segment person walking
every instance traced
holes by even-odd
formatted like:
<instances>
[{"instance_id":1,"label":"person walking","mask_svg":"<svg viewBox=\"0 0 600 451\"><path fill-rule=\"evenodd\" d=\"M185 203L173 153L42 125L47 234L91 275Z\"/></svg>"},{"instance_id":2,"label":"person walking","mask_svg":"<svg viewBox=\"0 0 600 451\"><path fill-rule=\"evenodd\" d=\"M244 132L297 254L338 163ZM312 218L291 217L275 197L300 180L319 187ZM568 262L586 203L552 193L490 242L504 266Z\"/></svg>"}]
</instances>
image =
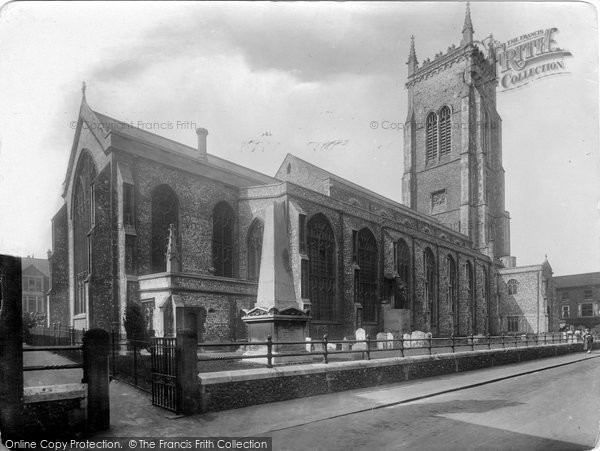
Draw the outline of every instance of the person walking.
<instances>
[{"instance_id":1,"label":"person walking","mask_svg":"<svg viewBox=\"0 0 600 451\"><path fill-rule=\"evenodd\" d=\"M587 350L587 353L591 353L591 351L593 343L593 337L589 330L590 329L585 329L585 331L583 335L584 347L584 351Z\"/></svg>"}]
</instances>

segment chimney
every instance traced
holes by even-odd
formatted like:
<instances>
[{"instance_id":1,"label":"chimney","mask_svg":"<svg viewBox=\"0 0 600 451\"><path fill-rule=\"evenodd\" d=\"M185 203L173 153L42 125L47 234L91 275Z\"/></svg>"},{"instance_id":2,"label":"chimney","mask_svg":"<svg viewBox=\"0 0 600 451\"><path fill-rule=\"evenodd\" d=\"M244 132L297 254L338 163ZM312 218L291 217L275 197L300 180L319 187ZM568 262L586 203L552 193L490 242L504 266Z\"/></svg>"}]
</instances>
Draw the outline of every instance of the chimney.
<instances>
[{"instance_id":1,"label":"chimney","mask_svg":"<svg viewBox=\"0 0 600 451\"><path fill-rule=\"evenodd\" d=\"M204 128L197 128L196 131L198 138L198 150L199 158L205 160L207 159L207 141L206 139L209 131Z\"/></svg>"}]
</instances>

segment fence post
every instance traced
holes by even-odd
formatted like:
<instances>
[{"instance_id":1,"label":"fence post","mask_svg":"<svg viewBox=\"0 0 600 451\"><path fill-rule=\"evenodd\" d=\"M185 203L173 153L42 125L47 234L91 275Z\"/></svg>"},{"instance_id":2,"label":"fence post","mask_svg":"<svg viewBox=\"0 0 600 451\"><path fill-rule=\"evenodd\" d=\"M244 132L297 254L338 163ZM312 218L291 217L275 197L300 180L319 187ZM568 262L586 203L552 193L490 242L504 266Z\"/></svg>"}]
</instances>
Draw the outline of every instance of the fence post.
<instances>
[{"instance_id":1,"label":"fence post","mask_svg":"<svg viewBox=\"0 0 600 451\"><path fill-rule=\"evenodd\" d=\"M502 344L503 350L505 347L505 339L504 332L501 333Z\"/></svg>"},{"instance_id":2,"label":"fence post","mask_svg":"<svg viewBox=\"0 0 600 451\"><path fill-rule=\"evenodd\" d=\"M452 353L455 353L455 337L452 333L451 338L451 345Z\"/></svg>"},{"instance_id":3,"label":"fence post","mask_svg":"<svg viewBox=\"0 0 600 451\"><path fill-rule=\"evenodd\" d=\"M514 335L515 343L515 348L519 347L518 346L518 339L516 334Z\"/></svg>"},{"instance_id":4,"label":"fence post","mask_svg":"<svg viewBox=\"0 0 600 451\"><path fill-rule=\"evenodd\" d=\"M69 326L69 332L70 344L72 347L75 343L75 335L74 326Z\"/></svg>"},{"instance_id":5,"label":"fence post","mask_svg":"<svg viewBox=\"0 0 600 451\"><path fill-rule=\"evenodd\" d=\"M186 415L189 415L200 412L200 387L197 380L197 349L198 341L196 332L188 329L177 330L176 345L176 368L177 390L177 411Z\"/></svg>"},{"instance_id":6,"label":"fence post","mask_svg":"<svg viewBox=\"0 0 600 451\"><path fill-rule=\"evenodd\" d=\"M547 343L547 334L545 331L544 336L544 345L548 344Z\"/></svg>"},{"instance_id":7,"label":"fence post","mask_svg":"<svg viewBox=\"0 0 600 451\"><path fill-rule=\"evenodd\" d=\"M367 360L370 360L370 336L368 333L365 338L366 346Z\"/></svg>"},{"instance_id":8,"label":"fence post","mask_svg":"<svg viewBox=\"0 0 600 451\"><path fill-rule=\"evenodd\" d=\"M107 430L110 425L109 382L108 366L109 342L109 333L102 329L90 329L83 335L83 382L87 383L88 392L87 425L88 431L98 431Z\"/></svg>"},{"instance_id":9,"label":"fence post","mask_svg":"<svg viewBox=\"0 0 600 451\"><path fill-rule=\"evenodd\" d=\"M471 347L471 350L474 351L474 337L472 333L468 338L469 338Z\"/></svg>"},{"instance_id":10,"label":"fence post","mask_svg":"<svg viewBox=\"0 0 600 451\"><path fill-rule=\"evenodd\" d=\"M134 381L134 386L138 386L137 362L137 356L138 352L137 347L137 342L134 340L133 342L132 340L134 357L133 361Z\"/></svg>"},{"instance_id":11,"label":"fence post","mask_svg":"<svg viewBox=\"0 0 600 451\"><path fill-rule=\"evenodd\" d=\"M23 386L22 315L22 291L21 258L15 257L0 255L0 390L0 421L2 425L3 441L12 440L17 441L23 439Z\"/></svg>"},{"instance_id":12,"label":"fence post","mask_svg":"<svg viewBox=\"0 0 600 451\"><path fill-rule=\"evenodd\" d=\"M272 336L268 334L267 339L267 361L268 361L267 365L268 369L273 367L272 362L272 356L273 358L272 349Z\"/></svg>"},{"instance_id":13,"label":"fence post","mask_svg":"<svg viewBox=\"0 0 600 451\"><path fill-rule=\"evenodd\" d=\"M116 354L115 333L115 329L114 324L111 328L111 354L112 362L111 375L114 379L117 373L116 368Z\"/></svg>"},{"instance_id":14,"label":"fence post","mask_svg":"<svg viewBox=\"0 0 600 451\"><path fill-rule=\"evenodd\" d=\"M400 347L401 357L404 357L404 341L402 333L400 333L399 342L400 340Z\"/></svg>"},{"instance_id":15,"label":"fence post","mask_svg":"<svg viewBox=\"0 0 600 451\"><path fill-rule=\"evenodd\" d=\"M323 336L324 355L324 361L327 365L328 361L328 350L327 346L328 342L328 335L326 332Z\"/></svg>"},{"instance_id":16,"label":"fence post","mask_svg":"<svg viewBox=\"0 0 600 451\"><path fill-rule=\"evenodd\" d=\"M487 334L488 342L488 349L491 349L491 337L489 333Z\"/></svg>"},{"instance_id":17,"label":"fence post","mask_svg":"<svg viewBox=\"0 0 600 451\"><path fill-rule=\"evenodd\" d=\"M428 337L428 349L429 355L432 355L432 337Z\"/></svg>"}]
</instances>

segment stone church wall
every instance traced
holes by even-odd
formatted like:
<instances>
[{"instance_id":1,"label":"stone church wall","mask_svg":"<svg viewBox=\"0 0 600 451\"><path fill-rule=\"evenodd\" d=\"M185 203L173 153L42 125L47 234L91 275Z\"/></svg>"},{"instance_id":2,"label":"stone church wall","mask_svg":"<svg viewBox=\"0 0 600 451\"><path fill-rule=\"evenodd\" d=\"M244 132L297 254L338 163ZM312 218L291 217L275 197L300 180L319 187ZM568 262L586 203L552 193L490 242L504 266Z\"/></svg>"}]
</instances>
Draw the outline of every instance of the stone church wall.
<instances>
[{"instance_id":1,"label":"stone church wall","mask_svg":"<svg viewBox=\"0 0 600 451\"><path fill-rule=\"evenodd\" d=\"M63 325L70 325L69 296L69 259L68 236L68 218L66 205L63 206L53 218L52 225L53 249L50 264L50 278L51 282L50 295L49 324L57 323L59 322Z\"/></svg>"}]
</instances>

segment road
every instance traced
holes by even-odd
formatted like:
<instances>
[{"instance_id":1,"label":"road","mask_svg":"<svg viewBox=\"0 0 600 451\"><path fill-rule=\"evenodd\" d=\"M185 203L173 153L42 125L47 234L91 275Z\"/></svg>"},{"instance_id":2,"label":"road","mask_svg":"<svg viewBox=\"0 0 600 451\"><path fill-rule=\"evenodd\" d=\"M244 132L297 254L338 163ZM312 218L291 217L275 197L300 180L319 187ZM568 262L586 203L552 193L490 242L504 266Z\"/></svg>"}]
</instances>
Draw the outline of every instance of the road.
<instances>
[{"instance_id":1,"label":"road","mask_svg":"<svg viewBox=\"0 0 600 451\"><path fill-rule=\"evenodd\" d=\"M597 358L541 371L450 393L434 396L417 401L351 414L267 432L262 435L273 437L273 449L280 450L469 450L561 450L588 450L595 446L600 418L600 363ZM363 396L368 402L370 395L367 391Z\"/></svg>"}]
</instances>

